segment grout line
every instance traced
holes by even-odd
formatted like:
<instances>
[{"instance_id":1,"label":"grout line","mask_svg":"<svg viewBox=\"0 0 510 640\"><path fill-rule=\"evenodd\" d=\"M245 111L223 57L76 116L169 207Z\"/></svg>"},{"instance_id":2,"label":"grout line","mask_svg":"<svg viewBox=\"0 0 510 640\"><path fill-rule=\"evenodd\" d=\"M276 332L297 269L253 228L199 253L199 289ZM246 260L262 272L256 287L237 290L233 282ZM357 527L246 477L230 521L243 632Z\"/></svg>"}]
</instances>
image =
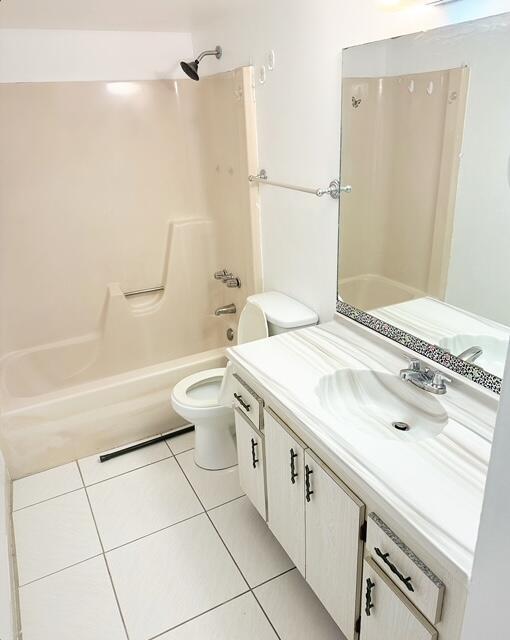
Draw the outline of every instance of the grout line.
<instances>
[{"instance_id":1,"label":"grout line","mask_svg":"<svg viewBox=\"0 0 510 640\"><path fill-rule=\"evenodd\" d=\"M115 587L109 566L107 560L105 553L104 546L100 534L94 513L92 507L90 499L86 487L85 488L85 492L96 531L100 544L102 550L102 554L109 577L112 588L117 605L119 613L125 632L127 640L129 640L129 636L126 624L117 593ZM78 468L83 481L83 476L80 468L78 464Z\"/></svg>"},{"instance_id":2,"label":"grout line","mask_svg":"<svg viewBox=\"0 0 510 640\"><path fill-rule=\"evenodd\" d=\"M260 583L255 586L251 587L252 591L260 587L265 585L270 582L287 574L297 568L293 565L291 568L287 569L276 575Z\"/></svg>"},{"instance_id":3,"label":"grout line","mask_svg":"<svg viewBox=\"0 0 510 640\"><path fill-rule=\"evenodd\" d=\"M221 541L235 565L246 584L249 590L252 590L246 578L241 570L238 565L229 549L221 536L204 506L198 494L183 469L176 457L176 459L178 464L181 470L200 503L204 509L205 514Z\"/></svg>"},{"instance_id":4,"label":"grout line","mask_svg":"<svg viewBox=\"0 0 510 640\"><path fill-rule=\"evenodd\" d=\"M247 590L219 604L214 606L209 609L202 612L182 622L159 633L155 636L153 636L148 640L156 640L167 633L185 625L190 622L207 614L237 599L250 593L250 590Z\"/></svg>"},{"instance_id":5,"label":"grout line","mask_svg":"<svg viewBox=\"0 0 510 640\"><path fill-rule=\"evenodd\" d=\"M80 565L90 560L103 556L102 552L101 552L89 557L88 557L57 570L34 579L22 584L21 583L18 585L20 589L50 577L58 574L62 572Z\"/></svg>"},{"instance_id":6,"label":"grout line","mask_svg":"<svg viewBox=\"0 0 510 640\"><path fill-rule=\"evenodd\" d=\"M281 638L275 627L268 614L263 607L254 591L252 590L251 592L266 619L273 630L278 640L281 640Z\"/></svg>"},{"instance_id":7,"label":"grout line","mask_svg":"<svg viewBox=\"0 0 510 640\"><path fill-rule=\"evenodd\" d=\"M147 463L119 473L104 479L96 481L84 486L84 488L88 488L102 483L107 482L116 478L121 477L138 470L158 463L170 459L175 456L172 454L159 459Z\"/></svg>"},{"instance_id":8,"label":"grout line","mask_svg":"<svg viewBox=\"0 0 510 640\"><path fill-rule=\"evenodd\" d=\"M206 510L208 513L212 511L216 510L226 505L231 503L242 499L247 497L246 494L241 494L243 495L238 496L218 505L216 505Z\"/></svg>"},{"instance_id":9,"label":"grout line","mask_svg":"<svg viewBox=\"0 0 510 640\"><path fill-rule=\"evenodd\" d=\"M278 640L282 640L281 639L268 615L260 603L254 591L256 587L252 588L244 574L241 570L238 564L230 550L215 525L207 510L205 510L205 513L217 534L242 577L245 581L248 587L250 594L251 592L259 606L278 639ZM187 476L178 459L178 456L175 456L175 458L192 489L203 507L203 504L198 494ZM279 575L292 571L295 567L292 568ZM278 577L280 576L276 576L265 582L267 582ZM234 499L238 499L244 496L240 496ZM232 502L232 500L228 502Z\"/></svg>"},{"instance_id":10,"label":"grout line","mask_svg":"<svg viewBox=\"0 0 510 640\"><path fill-rule=\"evenodd\" d=\"M81 486L81 487L52 496L31 504L20 507L16 509L13 509L12 514L14 514L38 505L43 504L50 501L79 491L85 489L85 486Z\"/></svg>"},{"instance_id":11,"label":"grout line","mask_svg":"<svg viewBox=\"0 0 510 640\"><path fill-rule=\"evenodd\" d=\"M205 510L188 517L156 530L129 541L108 549L105 549L105 555L129 545L156 534L188 521L192 519L196 518L205 514Z\"/></svg>"}]
</instances>

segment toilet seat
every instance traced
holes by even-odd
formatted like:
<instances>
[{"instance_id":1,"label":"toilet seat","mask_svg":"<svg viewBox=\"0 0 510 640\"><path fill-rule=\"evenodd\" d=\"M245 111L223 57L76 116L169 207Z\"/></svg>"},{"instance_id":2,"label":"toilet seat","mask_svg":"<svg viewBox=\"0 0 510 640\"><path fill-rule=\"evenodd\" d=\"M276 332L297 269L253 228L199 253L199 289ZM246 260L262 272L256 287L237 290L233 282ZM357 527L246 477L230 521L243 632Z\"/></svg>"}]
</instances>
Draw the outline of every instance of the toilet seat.
<instances>
[{"instance_id":1,"label":"toilet seat","mask_svg":"<svg viewBox=\"0 0 510 640\"><path fill-rule=\"evenodd\" d=\"M227 368L217 368L195 373L182 380L174 386L171 397L171 401L174 411L195 427L194 461L199 467L212 470L225 469L234 466L237 462L237 454L235 430L235 417L232 401L235 383L228 367L233 368L230 362ZM302 327L317 323L317 314L298 302L278 292L251 295L246 301L238 323L238 345L261 339L298 327Z\"/></svg>"},{"instance_id":2,"label":"toilet seat","mask_svg":"<svg viewBox=\"0 0 510 640\"><path fill-rule=\"evenodd\" d=\"M213 407L218 406L221 387L226 368L217 368L198 372L185 378L175 385L172 394L175 401L183 406L196 409Z\"/></svg>"}]
</instances>

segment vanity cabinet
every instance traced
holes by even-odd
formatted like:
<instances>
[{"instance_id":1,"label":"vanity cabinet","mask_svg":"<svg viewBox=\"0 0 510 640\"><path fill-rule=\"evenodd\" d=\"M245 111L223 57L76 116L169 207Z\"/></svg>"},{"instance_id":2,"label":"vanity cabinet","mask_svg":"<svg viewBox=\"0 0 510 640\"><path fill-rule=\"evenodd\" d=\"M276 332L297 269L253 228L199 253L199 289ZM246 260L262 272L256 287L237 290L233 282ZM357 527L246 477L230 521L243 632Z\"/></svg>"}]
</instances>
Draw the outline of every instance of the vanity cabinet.
<instances>
[{"instance_id":1,"label":"vanity cabinet","mask_svg":"<svg viewBox=\"0 0 510 640\"><path fill-rule=\"evenodd\" d=\"M437 640L437 632L425 618L402 594L370 558L364 561L363 580L362 613L360 640Z\"/></svg>"},{"instance_id":2,"label":"vanity cabinet","mask_svg":"<svg viewBox=\"0 0 510 640\"><path fill-rule=\"evenodd\" d=\"M240 485L261 516L266 520L267 514L266 510L265 469L264 436L260 430L253 426L250 420L239 408L235 408L235 422L237 445Z\"/></svg>"},{"instance_id":3,"label":"vanity cabinet","mask_svg":"<svg viewBox=\"0 0 510 640\"><path fill-rule=\"evenodd\" d=\"M360 538L360 533L365 517L365 506L308 448L305 453L305 504L306 580L345 635L350 640L357 634L355 629L359 608L359 588L363 548Z\"/></svg>"},{"instance_id":4,"label":"vanity cabinet","mask_svg":"<svg viewBox=\"0 0 510 640\"><path fill-rule=\"evenodd\" d=\"M361 576L362 548L360 531L365 515L364 505L289 429L271 410L265 410L264 415L266 450L268 509L268 523L274 534L344 634L348 640L352 640L357 636L356 625L359 608L359 585Z\"/></svg>"},{"instance_id":5,"label":"vanity cabinet","mask_svg":"<svg viewBox=\"0 0 510 640\"><path fill-rule=\"evenodd\" d=\"M305 576L305 502L304 498L305 478L305 467L304 444L294 436L283 422L272 412L264 411L264 420L266 443L266 453L268 512L268 525L299 571Z\"/></svg>"}]
</instances>

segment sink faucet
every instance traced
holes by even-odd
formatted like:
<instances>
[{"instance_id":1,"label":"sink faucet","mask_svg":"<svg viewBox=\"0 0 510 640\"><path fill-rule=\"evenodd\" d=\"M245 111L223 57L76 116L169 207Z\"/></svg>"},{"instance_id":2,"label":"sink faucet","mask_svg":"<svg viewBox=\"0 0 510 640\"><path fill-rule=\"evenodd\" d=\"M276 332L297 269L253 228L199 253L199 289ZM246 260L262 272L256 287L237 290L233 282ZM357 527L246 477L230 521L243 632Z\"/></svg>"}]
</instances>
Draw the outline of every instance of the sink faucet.
<instances>
[{"instance_id":1,"label":"sink faucet","mask_svg":"<svg viewBox=\"0 0 510 640\"><path fill-rule=\"evenodd\" d=\"M417 359L410 359L410 364L408 368L400 370L400 378L405 381L409 381L416 386L424 390L432 393L441 395L446 393L447 389L446 383L451 382L451 380L438 371L426 367Z\"/></svg>"},{"instance_id":2,"label":"sink faucet","mask_svg":"<svg viewBox=\"0 0 510 640\"><path fill-rule=\"evenodd\" d=\"M237 310L235 304L229 304L218 308L214 311L214 315L216 316L220 316L230 314L235 314Z\"/></svg>"},{"instance_id":3,"label":"sink faucet","mask_svg":"<svg viewBox=\"0 0 510 640\"><path fill-rule=\"evenodd\" d=\"M483 353L483 349L478 346L473 346L460 353L457 357L469 363L474 363Z\"/></svg>"}]
</instances>

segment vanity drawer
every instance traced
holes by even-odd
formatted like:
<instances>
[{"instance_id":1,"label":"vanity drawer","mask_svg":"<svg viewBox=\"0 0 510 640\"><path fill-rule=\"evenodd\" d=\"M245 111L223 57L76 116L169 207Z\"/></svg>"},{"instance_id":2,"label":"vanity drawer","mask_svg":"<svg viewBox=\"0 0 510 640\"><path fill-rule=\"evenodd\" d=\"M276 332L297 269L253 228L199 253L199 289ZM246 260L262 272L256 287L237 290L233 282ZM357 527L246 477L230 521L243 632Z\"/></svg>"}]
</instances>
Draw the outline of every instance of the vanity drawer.
<instances>
[{"instance_id":1,"label":"vanity drawer","mask_svg":"<svg viewBox=\"0 0 510 640\"><path fill-rule=\"evenodd\" d=\"M431 622L435 624L440 621L445 587L443 583L407 546L375 513L370 513L368 521L366 549L371 557L393 582L426 617Z\"/></svg>"},{"instance_id":2,"label":"vanity drawer","mask_svg":"<svg viewBox=\"0 0 510 640\"><path fill-rule=\"evenodd\" d=\"M233 399L234 407L238 408L250 421L257 429L263 430L263 409L264 403L262 399L239 375L234 373L233 375L234 381L234 386Z\"/></svg>"}]
</instances>

